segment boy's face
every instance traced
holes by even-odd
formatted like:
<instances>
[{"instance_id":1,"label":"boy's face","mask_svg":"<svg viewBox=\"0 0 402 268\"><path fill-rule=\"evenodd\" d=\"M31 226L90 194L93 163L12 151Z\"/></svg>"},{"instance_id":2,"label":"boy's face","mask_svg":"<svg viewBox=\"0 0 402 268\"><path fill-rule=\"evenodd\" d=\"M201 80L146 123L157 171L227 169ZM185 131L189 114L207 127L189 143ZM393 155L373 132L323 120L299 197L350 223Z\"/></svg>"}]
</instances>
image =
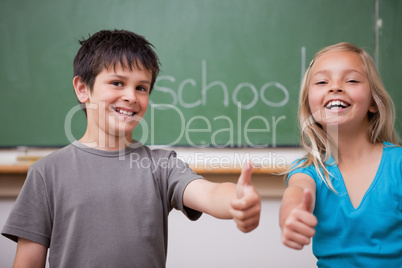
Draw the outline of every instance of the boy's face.
<instances>
[{"instance_id":1,"label":"boy's face","mask_svg":"<svg viewBox=\"0 0 402 268\"><path fill-rule=\"evenodd\" d=\"M93 142L98 142L102 139L114 140L124 138L128 142L132 142L132 132L144 115L148 107L149 96L152 74L140 65L141 69L136 68L132 70L128 68L123 69L120 64L116 64L116 68L103 69L97 76L94 83L92 92L88 94L88 99L85 103L87 112L88 124L87 128Z\"/></svg>"}]
</instances>

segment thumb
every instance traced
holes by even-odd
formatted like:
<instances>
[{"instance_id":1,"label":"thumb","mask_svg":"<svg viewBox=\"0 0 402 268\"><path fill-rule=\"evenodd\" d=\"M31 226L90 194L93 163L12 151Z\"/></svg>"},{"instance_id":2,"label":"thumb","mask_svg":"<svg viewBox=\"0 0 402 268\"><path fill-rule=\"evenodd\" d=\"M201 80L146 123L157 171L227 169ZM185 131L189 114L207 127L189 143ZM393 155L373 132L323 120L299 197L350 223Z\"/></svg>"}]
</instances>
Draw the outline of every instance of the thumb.
<instances>
[{"instance_id":1,"label":"thumb","mask_svg":"<svg viewBox=\"0 0 402 268\"><path fill-rule=\"evenodd\" d=\"M303 209L307 211L312 212L313 205L312 207L313 199L312 194L310 190L310 189L305 188L303 194L303 199L301 204L302 208Z\"/></svg>"},{"instance_id":2,"label":"thumb","mask_svg":"<svg viewBox=\"0 0 402 268\"><path fill-rule=\"evenodd\" d=\"M245 189L250 185L252 185L251 181L252 169L252 164L253 163L249 162L242 168L242 170L241 174L237 183L237 196L238 198L242 198L244 195Z\"/></svg>"}]
</instances>

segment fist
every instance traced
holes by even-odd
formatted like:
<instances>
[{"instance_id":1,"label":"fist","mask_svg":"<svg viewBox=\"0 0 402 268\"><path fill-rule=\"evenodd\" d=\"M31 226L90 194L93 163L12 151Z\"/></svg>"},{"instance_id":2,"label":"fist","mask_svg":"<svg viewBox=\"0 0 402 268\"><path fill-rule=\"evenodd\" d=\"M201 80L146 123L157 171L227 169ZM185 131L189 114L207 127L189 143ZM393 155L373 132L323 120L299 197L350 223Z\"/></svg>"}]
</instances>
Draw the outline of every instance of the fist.
<instances>
[{"instance_id":1,"label":"fist","mask_svg":"<svg viewBox=\"0 0 402 268\"><path fill-rule=\"evenodd\" d=\"M253 185L251 181L252 168L252 164L248 163L243 169L236 186L236 192L237 198L231 202L231 206L230 213L235 221L237 226L241 231L246 233L251 231L255 229L259 224L261 208L261 199L258 193Z\"/></svg>"},{"instance_id":2,"label":"fist","mask_svg":"<svg viewBox=\"0 0 402 268\"><path fill-rule=\"evenodd\" d=\"M313 206L313 200L312 195L309 189L305 189L303 193L303 198L300 204L293 209L289 214L282 228L282 243L291 248L300 250L306 245L310 243L311 239L315 234L315 229L314 229L318 222L316 217L312 214Z\"/></svg>"}]
</instances>

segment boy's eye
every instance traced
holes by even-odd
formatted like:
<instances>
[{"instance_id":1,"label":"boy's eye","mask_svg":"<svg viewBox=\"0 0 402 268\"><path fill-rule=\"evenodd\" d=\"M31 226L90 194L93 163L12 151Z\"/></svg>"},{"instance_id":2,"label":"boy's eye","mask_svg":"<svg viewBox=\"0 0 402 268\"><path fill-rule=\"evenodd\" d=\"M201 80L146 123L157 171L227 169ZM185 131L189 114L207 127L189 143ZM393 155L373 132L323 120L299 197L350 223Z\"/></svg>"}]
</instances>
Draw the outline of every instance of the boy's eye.
<instances>
[{"instance_id":1,"label":"boy's eye","mask_svg":"<svg viewBox=\"0 0 402 268\"><path fill-rule=\"evenodd\" d=\"M110 83L113 85L119 87L123 86L122 82L118 81L114 81Z\"/></svg>"},{"instance_id":2,"label":"boy's eye","mask_svg":"<svg viewBox=\"0 0 402 268\"><path fill-rule=\"evenodd\" d=\"M137 90L147 92L148 91L146 87L140 86L139 87L138 85Z\"/></svg>"}]
</instances>

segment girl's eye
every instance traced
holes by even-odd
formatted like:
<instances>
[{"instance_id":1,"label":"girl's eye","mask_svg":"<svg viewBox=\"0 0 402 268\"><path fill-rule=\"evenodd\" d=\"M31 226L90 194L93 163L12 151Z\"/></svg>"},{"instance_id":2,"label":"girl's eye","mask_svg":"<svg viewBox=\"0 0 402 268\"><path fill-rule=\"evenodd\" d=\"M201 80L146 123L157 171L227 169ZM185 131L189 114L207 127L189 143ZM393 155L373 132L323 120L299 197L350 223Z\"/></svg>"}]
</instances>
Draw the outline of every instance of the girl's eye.
<instances>
[{"instance_id":1,"label":"girl's eye","mask_svg":"<svg viewBox=\"0 0 402 268\"><path fill-rule=\"evenodd\" d=\"M359 81L351 79L352 80L348 80L348 83L359 83Z\"/></svg>"},{"instance_id":2,"label":"girl's eye","mask_svg":"<svg viewBox=\"0 0 402 268\"><path fill-rule=\"evenodd\" d=\"M327 83L324 81L319 81L314 84L319 85L323 85Z\"/></svg>"}]
</instances>

